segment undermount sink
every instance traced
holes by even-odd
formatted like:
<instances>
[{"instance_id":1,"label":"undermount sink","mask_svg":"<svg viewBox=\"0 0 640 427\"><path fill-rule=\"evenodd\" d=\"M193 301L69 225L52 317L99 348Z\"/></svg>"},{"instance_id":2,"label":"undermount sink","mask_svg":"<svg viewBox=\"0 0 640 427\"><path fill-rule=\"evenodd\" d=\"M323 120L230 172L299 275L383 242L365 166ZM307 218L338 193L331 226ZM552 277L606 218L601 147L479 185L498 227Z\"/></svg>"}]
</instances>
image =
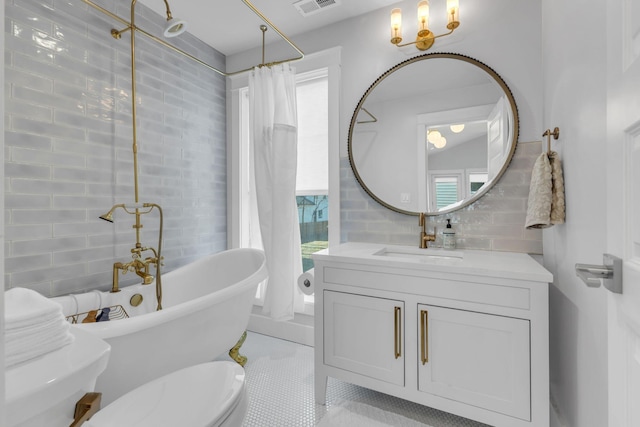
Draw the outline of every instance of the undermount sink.
<instances>
[{"instance_id":1,"label":"undermount sink","mask_svg":"<svg viewBox=\"0 0 640 427\"><path fill-rule=\"evenodd\" d=\"M404 247L384 247L384 248L372 254L375 256L382 256L386 257L416 259L425 261L448 260L462 260L464 257L464 253L460 251L427 248L427 249Z\"/></svg>"}]
</instances>

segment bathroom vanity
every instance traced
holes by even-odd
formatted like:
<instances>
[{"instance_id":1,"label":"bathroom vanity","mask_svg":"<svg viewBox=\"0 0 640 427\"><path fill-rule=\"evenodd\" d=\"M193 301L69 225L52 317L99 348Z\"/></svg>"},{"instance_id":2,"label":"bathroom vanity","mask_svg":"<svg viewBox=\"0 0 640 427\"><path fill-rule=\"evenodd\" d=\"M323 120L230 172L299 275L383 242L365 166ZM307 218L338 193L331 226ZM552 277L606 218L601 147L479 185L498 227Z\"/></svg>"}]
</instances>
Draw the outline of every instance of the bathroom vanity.
<instances>
[{"instance_id":1,"label":"bathroom vanity","mask_svg":"<svg viewBox=\"0 0 640 427\"><path fill-rule=\"evenodd\" d=\"M528 254L487 251L427 249L379 244L348 243L315 253L315 400L324 405L328 376L495 426L549 426L548 286L553 276Z\"/></svg>"}]
</instances>

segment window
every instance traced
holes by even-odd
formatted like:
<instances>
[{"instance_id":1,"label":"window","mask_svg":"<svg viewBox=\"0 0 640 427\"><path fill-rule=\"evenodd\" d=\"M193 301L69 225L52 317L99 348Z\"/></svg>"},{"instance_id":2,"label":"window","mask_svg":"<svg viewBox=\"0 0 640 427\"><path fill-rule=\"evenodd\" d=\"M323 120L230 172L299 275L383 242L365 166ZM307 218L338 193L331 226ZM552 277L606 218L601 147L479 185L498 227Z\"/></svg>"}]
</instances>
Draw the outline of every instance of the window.
<instances>
[{"instance_id":1,"label":"window","mask_svg":"<svg viewBox=\"0 0 640 427\"><path fill-rule=\"evenodd\" d=\"M443 209L461 200L464 189L464 176L463 171L437 171L433 172L429 172L429 189L430 209L435 211Z\"/></svg>"},{"instance_id":2,"label":"window","mask_svg":"<svg viewBox=\"0 0 640 427\"><path fill-rule=\"evenodd\" d=\"M313 262L311 254L328 246L328 218L322 213L329 208L328 186L328 70L326 68L297 75L298 140L298 159L296 183L296 191L302 248L303 272L313 268Z\"/></svg>"},{"instance_id":3,"label":"window","mask_svg":"<svg viewBox=\"0 0 640 427\"><path fill-rule=\"evenodd\" d=\"M459 183L457 177L436 177L434 183L435 187L436 207L437 210L444 208L458 201L458 196Z\"/></svg>"},{"instance_id":4,"label":"window","mask_svg":"<svg viewBox=\"0 0 640 427\"><path fill-rule=\"evenodd\" d=\"M468 181L469 185L468 190L468 196L474 195L488 180L488 172L468 172Z\"/></svg>"}]
</instances>

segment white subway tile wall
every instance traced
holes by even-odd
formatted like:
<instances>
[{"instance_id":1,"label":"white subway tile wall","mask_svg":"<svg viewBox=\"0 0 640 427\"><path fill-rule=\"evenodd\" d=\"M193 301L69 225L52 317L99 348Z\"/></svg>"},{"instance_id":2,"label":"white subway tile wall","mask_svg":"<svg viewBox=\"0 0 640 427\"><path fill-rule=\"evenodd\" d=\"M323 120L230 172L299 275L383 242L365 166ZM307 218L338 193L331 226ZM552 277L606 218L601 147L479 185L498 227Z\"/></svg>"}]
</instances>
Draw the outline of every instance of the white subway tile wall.
<instances>
[{"instance_id":1,"label":"white subway tile wall","mask_svg":"<svg viewBox=\"0 0 640 427\"><path fill-rule=\"evenodd\" d=\"M119 41L111 37L110 30L123 25L77 0L6 0L5 6L5 252L5 288L20 286L31 288L50 296L110 287L113 261L127 261L135 241L133 217L117 210L114 225L97 218L116 203L131 203L134 199L132 142L130 45L128 32ZM226 89L224 77L140 35L136 36L136 55L140 201L159 203L164 209L164 272L206 255L226 249ZM193 56L224 70L226 57L188 33L170 41ZM136 9L136 24L152 34L161 35L165 19L138 2ZM156 212L143 216L142 245L157 248L158 216ZM101 0L96 3L128 20L130 2ZM136 281L131 274L120 278L124 284Z\"/></svg>"},{"instance_id":2,"label":"white subway tile wall","mask_svg":"<svg viewBox=\"0 0 640 427\"><path fill-rule=\"evenodd\" d=\"M442 233L449 217L456 233L457 248L519 252L542 254L542 230L528 230L524 229L531 172L534 162L541 152L541 141L534 142L519 142L509 167L496 185L483 197L471 205L453 213L428 217L427 228L430 233L436 226L437 236L434 246L442 246ZM365 192L356 180L347 158L343 158L341 162L341 242L349 241L411 245L419 245L419 230L417 217L394 212L380 205Z\"/></svg>"}]
</instances>

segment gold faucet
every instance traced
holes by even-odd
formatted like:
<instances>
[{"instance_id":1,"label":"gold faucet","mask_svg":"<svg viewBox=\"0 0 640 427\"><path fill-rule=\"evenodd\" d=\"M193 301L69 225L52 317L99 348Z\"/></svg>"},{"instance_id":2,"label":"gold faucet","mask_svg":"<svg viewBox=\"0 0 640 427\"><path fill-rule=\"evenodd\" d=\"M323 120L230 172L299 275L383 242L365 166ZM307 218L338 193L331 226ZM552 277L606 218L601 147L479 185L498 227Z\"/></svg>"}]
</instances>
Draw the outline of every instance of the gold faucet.
<instances>
[{"instance_id":1,"label":"gold faucet","mask_svg":"<svg viewBox=\"0 0 640 427\"><path fill-rule=\"evenodd\" d=\"M117 262L113 264L112 292L119 292L119 276L121 270L123 275L129 271L134 272L143 279L143 284L149 284L153 282L154 278L149 272L149 265L154 263L156 271L156 276L155 280L156 286L157 310L162 310L162 293L161 268L164 258L161 254L162 250L163 222L163 210L158 204L152 203L148 203L138 204L137 180L135 195L136 202L133 206L122 204L117 204L112 207L109 212L99 217L109 222L113 223L113 213L117 208L121 208L129 214L133 214L136 218L136 222L133 227L136 231L136 245L131 250L133 260L128 263ZM140 240L140 230L142 227L140 220L141 215L151 212L154 208L159 211L159 227L157 252L153 247L142 247ZM142 253L146 251L153 251L153 257L148 257L142 261Z\"/></svg>"},{"instance_id":2,"label":"gold faucet","mask_svg":"<svg viewBox=\"0 0 640 427\"><path fill-rule=\"evenodd\" d=\"M125 274L129 271L133 272L144 280L142 284L147 285L153 283L154 277L149 272L149 265L153 264L157 266L159 262L155 249L151 248L146 248L136 245L136 248L131 249L133 260L127 263L116 262L113 266L112 293L119 292L119 273ZM141 260L141 253L150 249L157 256L153 257L148 257L144 260Z\"/></svg>"},{"instance_id":3,"label":"gold faucet","mask_svg":"<svg viewBox=\"0 0 640 427\"><path fill-rule=\"evenodd\" d=\"M428 241L436 241L436 230L434 226L434 234L430 234L426 233L426 216L422 211L419 215L419 226L421 227L419 247L424 249L428 248Z\"/></svg>"}]
</instances>

